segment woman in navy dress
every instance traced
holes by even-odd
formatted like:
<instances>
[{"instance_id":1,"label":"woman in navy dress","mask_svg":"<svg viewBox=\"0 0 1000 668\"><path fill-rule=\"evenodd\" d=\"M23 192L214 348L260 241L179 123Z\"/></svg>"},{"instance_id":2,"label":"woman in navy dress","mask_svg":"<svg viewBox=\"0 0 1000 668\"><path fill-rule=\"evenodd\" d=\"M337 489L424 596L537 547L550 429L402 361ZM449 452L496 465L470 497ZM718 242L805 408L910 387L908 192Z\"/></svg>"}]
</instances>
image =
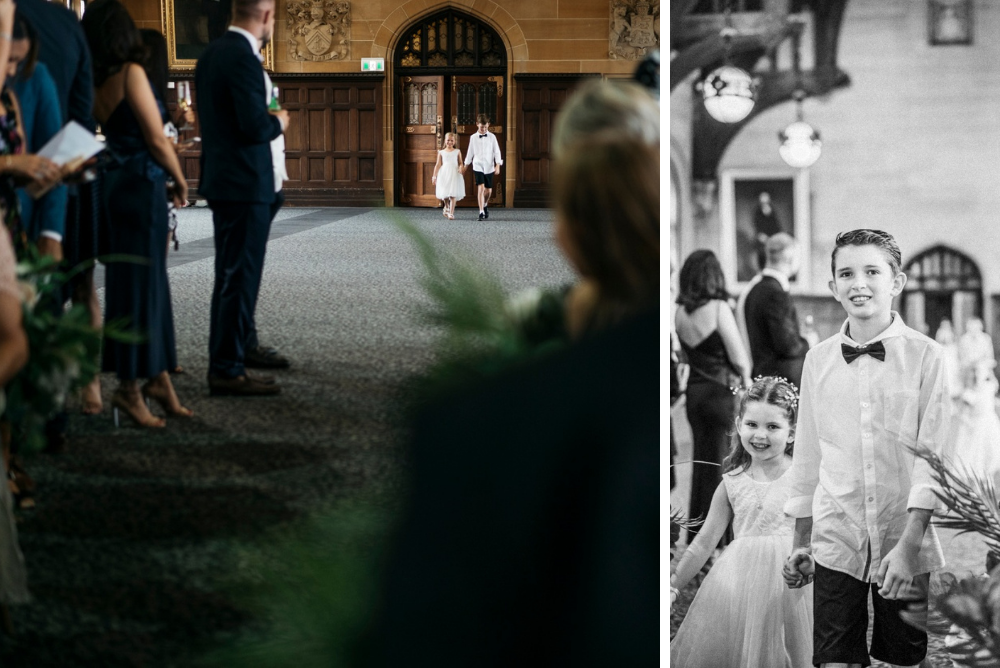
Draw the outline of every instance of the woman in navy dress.
<instances>
[{"instance_id":1,"label":"woman in navy dress","mask_svg":"<svg viewBox=\"0 0 1000 668\"><path fill-rule=\"evenodd\" d=\"M121 383L112 398L112 405L126 412L141 427L163 427L166 421L151 414L143 401L142 394L158 402L169 415L190 416L192 412L182 406L175 393L167 370L176 367L175 339L164 244L167 237L167 193L179 208L187 202L187 185L174 149L165 135L157 103L143 67L144 51L140 34L126 9L116 0L98 0L90 4L82 22L93 59L95 89L94 116L101 125L111 150L119 157L121 165L107 173L103 192L110 225L109 251L114 254L142 256L147 262L113 262L107 266L105 323L127 320L129 330L145 337L137 344L104 339L102 371L116 373ZM140 391L138 380L149 379ZM174 180L168 192L168 176Z\"/></svg>"}]
</instances>

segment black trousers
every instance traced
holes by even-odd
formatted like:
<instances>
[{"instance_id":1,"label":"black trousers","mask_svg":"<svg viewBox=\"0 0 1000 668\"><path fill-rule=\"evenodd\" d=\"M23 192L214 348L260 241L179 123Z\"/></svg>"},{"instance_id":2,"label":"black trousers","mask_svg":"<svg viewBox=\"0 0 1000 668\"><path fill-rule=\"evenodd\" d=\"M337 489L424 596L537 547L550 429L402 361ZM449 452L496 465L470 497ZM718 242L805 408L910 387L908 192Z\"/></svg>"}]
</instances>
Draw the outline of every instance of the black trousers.
<instances>
[{"instance_id":1,"label":"black trousers","mask_svg":"<svg viewBox=\"0 0 1000 668\"><path fill-rule=\"evenodd\" d=\"M245 349L253 349L258 347L259 343L255 321L255 315L257 300L259 293L259 281L258 284L258 290L254 297L251 315L250 330L246 342ZM285 201L283 191L276 192L276 198L270 209L270 219L268 225L268 238L270 234L270 230L276 215Z\"/></svg>"},{"instance_id":2,"label":"black trousers","mask_svg":"<svg viewBox=\"0 0 1000 668\"><path fill-rule=\"evenodd\" d=\"M226 201L209 201L213 216L215 247L215 281L211 304L209 352L209 374L227 378L239 377L245 373L244 358L246 348L253 325L253 316L260 284L272 213L272 204Z\"/></svg>"},{"instance_id":3,"label":"black trousers","mask_svg":"<svg viewBox=\"0 0 1000 668\"><path fill-rule=\"evenodd\" d=\"M686 413L692 430L693 444L693 460L710 462L706 464L692 463L692 483L689 510L690 519L707 517L713 495L721 480L721 463L730 450L730 433L733 429L736 398L730 389L716 383L691 380L687 389ZM698 532L697 528L689 532L689 539Z\"/></svg>"}]
</instances>

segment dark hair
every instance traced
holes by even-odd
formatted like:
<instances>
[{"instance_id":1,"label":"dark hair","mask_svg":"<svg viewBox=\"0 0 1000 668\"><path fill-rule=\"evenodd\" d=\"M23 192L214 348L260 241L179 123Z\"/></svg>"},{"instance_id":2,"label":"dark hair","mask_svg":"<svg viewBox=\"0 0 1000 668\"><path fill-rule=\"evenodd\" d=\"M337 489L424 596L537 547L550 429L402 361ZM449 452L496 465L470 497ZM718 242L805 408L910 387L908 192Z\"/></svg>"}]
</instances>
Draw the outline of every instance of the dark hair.
<instances>
[{"instance_id":1,"label":"dark hair","mask_svg":"<svg viewBox=\"0 0 1000 668\"><path fill-rule=\"evenodd\" d=\"M735 429L731 437L731 451L722 464L724 474L739 468L744 471L753 463L751 456L742 445L739 433L739 427L749 402L761 402L776 406L784 410L786 417L793 430L796 423L798 403L798 394L796 388L784 378L771 376L757 378L739 402L735 419ZM793 443L789 443L785 449L785 454L791 456L793 452Z\"/></svg>"},{"instance_id":2,"label":"dark hair","mask_svg":"<svg viewBox=\"0 0 1000 668\"><path fill-rule=\"evenodd\" d=\"M486 113L481 113L477 115L476 124L487 124L491 122L490 118Z\"/></svg>"},{"instance_id":3,"label":"dark hair","mask_svg":"<svg viewBox=\"0 0 1000 668\"><path fill-rule=\"evenodd\" d=\"M156 29L141 29L140 33L142 41L146 49L145 70L154 94L165 107L167 102L168 64L167 43L165 37Z\"/></svg>"},{"instance_id":4,"label":"dark hair","mask_svg":"<svg viewBox=\"0 0 1000 668\"><path fill-rule=\"evenodd\" d=\"M19 10L15 10L14 24L12 31L12 39L17 40L28 39L30 45L26 58L22 62L18 76L23 80L29 79L33 74L38 61L39 47L39 43L36 31L25 15Z\"/></svg>"},{"instance_id":5,"label":"dark hair","mask_svg":"<svg viewBox=\"0 0 1000 668\"><path fill-rule=\"evenodd\" d=\"M90 50L94 75L94 86L99 87L111 76L120 71L124 65L131 62L144 65L145 49L139 32L132 18L122 4L117 0L97 0L89 4L81 22Z\"/></svg>"},{"instance_id":6,"label":"dark hair","mask_svg":"<svg viewBox=\"0 0 1000 668\"><path fill-rule=\"evenodd\" d=\"M592 281L597 291L585 326L588 331L602 329L660 303L659 151L611 131L591 136L571 146L553 165L552 193L553 202L570 247L569 259L583 277Z\"/></svg>"},{"instance_id":7,"label":"dark hair","mask_svg":"<svg viewBox=\"0 0 1000 668\"><path fill-rule=\"evenodd\" d=\"M675 302L684 307L686 312L690 313L714 299L727 300L730 296L726 290L725 279L720 263L714 253L709 250L702 249L692 252L684 262L679 275L679 294Z\"/></svg>"},{"instance_id":8,"label":"dark hair","mask_svg":"<svg viewBox=\"0 0 1000 668\"><path fill-rule=\"evenodd\" d=\"M883 252L894 275L900 273L902 266L902 260L900 248L892 235L880 230L870 229L857 229L847 232L843 232L837 235L831 261L831 270L835 277L836 269L836 259L839 249L846 246L856 246L873 245Z\"/></svg>"}]
</instances>

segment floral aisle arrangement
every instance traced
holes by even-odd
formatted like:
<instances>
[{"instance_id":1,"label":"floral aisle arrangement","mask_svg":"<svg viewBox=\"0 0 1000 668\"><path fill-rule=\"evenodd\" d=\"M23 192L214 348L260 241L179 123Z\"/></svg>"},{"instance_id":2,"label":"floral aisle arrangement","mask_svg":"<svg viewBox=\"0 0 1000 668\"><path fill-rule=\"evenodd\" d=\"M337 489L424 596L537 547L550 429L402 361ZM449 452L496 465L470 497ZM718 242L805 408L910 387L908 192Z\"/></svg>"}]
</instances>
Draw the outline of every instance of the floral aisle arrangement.
<instances>
[{"instance_id":1,"label":"floral aisle arrangement","mask_svg":"<svg viewBox=\"0 0 1000 668\"><path fill-rule=\"evenodd\" d=\"M77 273L91 265L84 264L68 273L59 272L55 259L39 255L35 247L29 247L23 254L17 266L17 275L23 292L23 324L29 344L29 360L25 366L6 387L6 406L3 419L10 425L13 439L20 443L23 455L37 452L45 446L45 422L64 406L68 394L88 384L99 371L98 361L103 333L124 340L138 340L125 332L120 323L111 323L102 330L90 325L90 316L83 305L75 305L66 311L61 308L63 286ZM136 258L116 258L132 261Z\"/></svg>"},{"instance_id":2,"label":"floral aisle arrangement","mask_svg":"<svg viewBox=\"0 0 1000 668\"><path fill-rule=\"evenodd\" d=\"M434 365L427 371L415 389L421 397L451 390L500 372L512 366L547 354L564 346L568 341L564 315L564 299L568 288L533 288L510 296L492 275L469 261L438 249L426 235L410 221L400 217L395 221L398 228L410 238L423 264L421 283L430 301L421 314L425 321L442 329L437 345Z\"/></svg>"},{"instance_id":3,"label":"floral aisle arrangement","mask_svg":"<svg viewBox=\"0 0 1000 668\"><path fill-rule=\"evenodd\" d=\"M937 495L945 506L946 514L934 518L935 525L964 532L978 532L986 541L989 551L987 562L992 568L988 574L958 579L951 573L943 574L936 589L930 592L930 612L925 623L912 613L903 613L910 623L926 627L928 631L946 636L945 645L954 666L961 668L1000 668L1000 565L1000 537L1000 502L993 482L954 465L926 449L918 449L914 452L931 466L933 478L941 488Z\"/></svg>"}]
</instances>

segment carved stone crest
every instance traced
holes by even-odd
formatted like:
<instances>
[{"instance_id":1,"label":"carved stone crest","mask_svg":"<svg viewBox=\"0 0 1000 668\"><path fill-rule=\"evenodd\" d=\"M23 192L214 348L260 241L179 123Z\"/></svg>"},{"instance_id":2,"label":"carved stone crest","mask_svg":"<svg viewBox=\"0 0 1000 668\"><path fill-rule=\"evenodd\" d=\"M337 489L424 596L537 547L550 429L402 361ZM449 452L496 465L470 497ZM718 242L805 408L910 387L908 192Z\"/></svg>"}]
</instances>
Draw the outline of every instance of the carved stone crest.
<instances>
[{"instance_id":1,"label":"carved stone crest","mask_svg":"<svg viewBox=\"0 0 1000 668\"><path fill-rule=\"evenodd\" d=\"M660 0L610 0L609 57L615 59L637 60L645 56L650 49L658 48L660 43Z\"/></svg>"},{"instance_id":2,"label":"carved stone crest","mask_svg":"<svg viewBox=\"0 0 1000 668\"><path fill-rule=\"evenodd\" d=\"M350 55L350 2L338 0L294 0L287 3L287 23L289 38L289 57L293 60L323 61L348 59Z\"/></svg>"}]
</instances>

